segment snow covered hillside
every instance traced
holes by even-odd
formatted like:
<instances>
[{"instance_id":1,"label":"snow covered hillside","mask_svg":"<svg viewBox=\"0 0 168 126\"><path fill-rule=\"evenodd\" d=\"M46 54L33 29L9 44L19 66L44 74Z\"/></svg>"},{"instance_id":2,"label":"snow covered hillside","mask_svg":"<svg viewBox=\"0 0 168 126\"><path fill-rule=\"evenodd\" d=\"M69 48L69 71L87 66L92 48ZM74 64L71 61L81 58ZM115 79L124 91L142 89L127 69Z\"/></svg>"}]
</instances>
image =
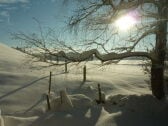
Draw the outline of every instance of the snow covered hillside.
<instances>
[{"instance_id":1,"label":"snow covered hillside","mask_svg":"<svg viewBox=\"0 0 168 126\"><path fill-rule=\"evenodd\" d=\"M74 63L68 64L68 73L64 73L64 66L55 66L48 68L38 69L47 64L43 63L33 63L28 61L30 61L27 55L14 49L0 43L0 107L1 111L0 118L0 126L77 126L152 126L168 126L168 105L166 100L159 101L152 96L148 82L149 82L149 76L144 74L140 65L143 61L127 60L123 61L118 64L114 64L103 66L102 67L100 61L91 61L84 63L76 64ZM48 92L49 72L52 71L51 95L49 96L51 105L51 110L47 111L46 93ZM106 99L105 104L101 104L97 105L95 101L98 97L97 86L98 82L100 84L102 92L104 92ZM83 67L85 63L87 67L87 75L85 84L82 82L83 78ZM66 88L67 95L64 96L67 100L60 99L60 91L65 90Z\"/></svg>"}]
</instances>

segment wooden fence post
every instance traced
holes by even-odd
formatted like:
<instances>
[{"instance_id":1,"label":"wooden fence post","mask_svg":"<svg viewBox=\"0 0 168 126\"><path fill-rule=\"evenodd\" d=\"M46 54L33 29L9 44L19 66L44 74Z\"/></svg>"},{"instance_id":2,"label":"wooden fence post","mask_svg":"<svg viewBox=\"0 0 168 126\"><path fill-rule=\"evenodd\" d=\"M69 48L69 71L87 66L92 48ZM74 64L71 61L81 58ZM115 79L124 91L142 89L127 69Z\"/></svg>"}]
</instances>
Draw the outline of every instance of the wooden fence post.
<instances>
[{"instance_id":1,"label":"wooden fence post","mask_svg":"<svg viewBox=\"0 0 168 126\"><path fill-rule=\"evenodd\" d=\"M86 65L84 65L83 70L83 82L87 81L86 80Z\"/></svg>"},{"instance_id":2,"label":"wooden fence post","mask_svg":"<svg viewBox=\"0 0 168 126\"><path fill-rule=\"evenodd\" d=\"M67 73L67 60L65 60L65 73Z\"/></svg>"},{"instance_id":3,"label":"wooden fence post","mask_svg":"<svg viewBox=\"0 0 168 126\"><path fill-rule=\"evenodd\" d=\"M50 71L49 82L49 86L48 93L50 96L51 86L51 80L52 72Z\"/></svg>"},{"instance_id":4,"label":"wooden fence post","mask_svg":"<svg viewBox=\"0 0 168 126\"><path fill-rule=\"evenodd\" d=\"M98 96L99 96L97 100L96 99L97 104L103 103L102 100L102 96L101 91L100 84L98 84Z\"/></svg>"},{"instance_id":5,"label":"wooden fence post","mask_svg":"<svg viewBox=\"0 0 168 126\"><path fill-rule=\"evenodd\" d=\"M48 94L46 95L47 101L48 110L52 109L51 108L49 98Z\"/></svg>"},{"instance_id":6,"label":"wooden fence post","mask_svg":"<svg viewBox=\"0 0 168 126\"><path fill-rule=\"evenodd\" d=\"M62 105L63 101L63 96L61 95L63 95L61 90L60 93L60 101Z\"/></svg>"},{"instance_id":7,"label":"wooden fence post","mask_svg":"<svg viewBox=\"0 0 168 126\"><path fill-rule=\"evenodd\" d=\"M99 85L98 83L98 88L99 100L100 104L102 101L102 100L101 97L102 99L101 92L100 83Z\"/></svg>"}]
</instances>

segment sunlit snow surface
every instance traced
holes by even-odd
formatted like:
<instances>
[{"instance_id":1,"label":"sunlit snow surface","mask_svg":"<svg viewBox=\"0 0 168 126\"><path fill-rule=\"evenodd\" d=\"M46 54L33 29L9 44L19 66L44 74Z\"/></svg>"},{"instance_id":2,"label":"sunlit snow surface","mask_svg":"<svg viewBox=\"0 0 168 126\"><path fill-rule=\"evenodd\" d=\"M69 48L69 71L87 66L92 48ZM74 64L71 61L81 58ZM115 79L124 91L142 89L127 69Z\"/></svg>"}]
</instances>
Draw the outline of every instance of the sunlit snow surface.
<instances>
[{"instance_id":1,"label":"sunlit snow surface","mask_svg":"<svg viewBox=\"0 0 168 126\"><path fill-rule=\"evenodd\" d=\"M57 66L49 68L39 69L43 66L48 65L44 63L30 62L27 55L1 44L0 45L0 108L2 112L2 117L5 126L56 126L54 125L62 126L73 126L77 125L84 126L135 126L167 126L168 109L166 100L159 101L154 98L151 94L149 83L149 76L144 74L141 67L142 61L138 60L126 60L122 61L118 64L114 64L103 66L102 67L100 61L94 61L86 62L87 70L87 81L82 84L83 74L83 65L86 63L74 64L69 64L68 67L69 73L65 74L64 71L64 66ZM49 71L52 71L52 91L56 99L59 98L59 91L66 88L67 92L70 96L72 103L75 107L69 110L64 110L64 111L57 109L54 111L46 111L46 103L45 94L48 90ZM105 105L97 105L94 101L97 96L97 86L98 82L101 86L101 90L106 94L107 100ZM93 102L90 104L90 99Z\"/></svg>"}]
</instances>

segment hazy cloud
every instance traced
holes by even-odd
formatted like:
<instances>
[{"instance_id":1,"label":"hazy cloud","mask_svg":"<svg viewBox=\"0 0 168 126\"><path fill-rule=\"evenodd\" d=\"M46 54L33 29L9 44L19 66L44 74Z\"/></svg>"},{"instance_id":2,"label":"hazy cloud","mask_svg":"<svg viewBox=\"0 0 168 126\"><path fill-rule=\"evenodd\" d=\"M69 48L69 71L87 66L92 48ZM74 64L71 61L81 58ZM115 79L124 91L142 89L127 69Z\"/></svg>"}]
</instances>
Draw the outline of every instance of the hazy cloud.
<instances>
[{"instance_id":1,"label":"hazy cloud","mask_svg":"<svg viewBox=\"0 0 168 126\"><path fill-rule=\"evenodd\" d=\"M6 7L5 10L9 10L10 11L18 9L16 8L18 7L10 6L12 7L8 6L10 7Z\"/></svg>"},{"instance_id":2,"label":"hazy cloud","mask_svg":"<svg viewBox=\"0 0 168 126\"><path fill-rule=\"evenodd\" d=\"M0 4L4 3L3 4L18 3L16 2L24 3L28 3L30 1L28 0L0 0Z\"/></svg>"},{"instance_id":3,"label":"hazy cloud","mask_svg":"<svg viewBox=\"0 0 168 126\"><path fill-rule=\"evenodd\" d=\"M2 11L1 13L0 11L0 16L9 17L9 12L7 11Z\"/></svg>"},{"instance_id":4,"label":"hazy cloud","mask_svg":"<svg viewBox=\"0 0 168 126\"><path fill-rule=\"evenodd\" d=\"M11 24L10 19L11 17L10 12L13 11L17 10L18 8L15 4L15 3L19 3L19 5L23 8L27 8L27 4L28 5L30 0L0 0L0 10L1 8L0 13L0 19L1 21L0 22L4 22L4 21L8 23L9 24Z\"/></svg>"},{"instance_id":5,"label":"hazy cloud","mask_svg":"<svg viewBox=\"0 0 168 126\"><path fill-rule=\"evenodd\" d=\"M25 9L23 10L27 9L30 9L30 6L27 4L21 4L21 7Z\"/></svg>"},{"instance_id":6,"label":"hazy cloud","mask_svg":"<svg viewBox=\"0 0 168 126\"><path fill-rule=\"evenodd\" d=\"M51 2L56 2L56 0L51 0Z\"/></svg>"},{"instance_id":7,"label":"hazy cloud","mask_svg":"<svg viewBox=\"0 0 168 126\"><path fill-rule=\"evenodd\" d=\"M9 25L10 23L10 15L8 11L1 11L0 14L0 16L2 16L6 18Z\"/></svg>"},{"instance_id":8,"label":"hazy cloud","mask_svg":"<svg viewBox=\"0 0 168 126\"><path fill-rule=\"evenodd\" d=\"M7 5L0 3L0 7L7 7Z\"/></svg>"},{"instance_id":9,"label":"hazy cloud","mask_svg":"<svg viewBox=\"0 0 168 126\"><path fill-rule=\"evenodd\" d=\"M0 23L4 22L4 20L2 19L0 19Z\"/></svg>"}]
</instances>

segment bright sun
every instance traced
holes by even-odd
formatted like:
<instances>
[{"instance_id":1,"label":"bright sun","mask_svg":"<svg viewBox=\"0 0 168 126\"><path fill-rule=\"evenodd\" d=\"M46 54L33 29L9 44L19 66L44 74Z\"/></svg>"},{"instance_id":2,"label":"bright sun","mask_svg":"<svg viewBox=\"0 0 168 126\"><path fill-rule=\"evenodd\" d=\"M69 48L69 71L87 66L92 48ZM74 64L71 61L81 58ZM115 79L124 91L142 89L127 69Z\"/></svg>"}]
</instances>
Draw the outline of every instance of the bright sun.
<instances>
[{"instance_id":1,"label":"bright sun","mask_svg":"<svg viewBox=\"0 0 168 126\"><path fill-rule=\"evenodd\" d=\"M127 15L120 17L117 21L116 19L115 25L120 29L118 30L125 31L129 29L135 25L136 24L136 20L133 16L129 15Z\"/></svg>"}]
</instances>

